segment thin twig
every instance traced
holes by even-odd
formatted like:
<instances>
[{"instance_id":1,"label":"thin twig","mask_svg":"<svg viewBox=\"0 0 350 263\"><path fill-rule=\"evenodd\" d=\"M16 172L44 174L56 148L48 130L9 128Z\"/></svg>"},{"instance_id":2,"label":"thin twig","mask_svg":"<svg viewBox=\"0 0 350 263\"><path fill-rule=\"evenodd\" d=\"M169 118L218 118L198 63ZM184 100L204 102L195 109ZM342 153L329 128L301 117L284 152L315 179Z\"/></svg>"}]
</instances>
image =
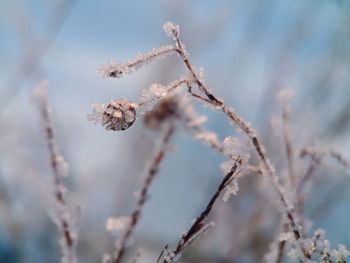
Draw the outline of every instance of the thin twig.
<instances>
[{"instance_id":1,"label":"thin twig","mask_svg":"<svg viewBox=\"0 0 350 263\"><path fill-rule=\"evenodd\" d=\"M133 233L135 228L139 221L143 207L148 198L149 189L154 179L158 172L161 163L164 158L169 144L175 129L173 125L169 125L169 127L167 127L162 139L160 148L155 154L147 171L145 179L140 193L137 201L137 205L135 209L132 213L130 217L130 222L127 228L120 238L117 242L118 247L117 248L114 261L116 263L120 263L123 257L128 242L130 238Z\"/></svg>"},{"instance_id":2,"label":"thin twig","mask_svg":"<svg viewBox=\"0 0 350 263\"><path fill-rule=\"evenodd\" d=\"M238 157L235 162L233 166L230 170L225 176L219 185L217 189L210 199L205 209L201 213L195 220L188 231L184 234L182 236L177 246L173 252L172 250L172 259L179 255L189 244L197 234L203 230L203 228L207 226L204 221L208 216L212 209L215 203L222 192L228 185L237 174L239 168L242 163L242 158ZM165 263L168 261L164 258L163 263Z\"/></svg>"},{"instance_id":3,"label":"thin twig","mask_svg":"<svg viewBox=\"0 0 350 263\"><path fill-rule=\"evenodd\" d=\"M49 154L50 164L53 174L53 179L55 195L55 198L59 206L63 211L59 211L58 223L62 232L63 242L64 242L63 246L65 247L66 251L62 250L63 256L62 261L72 263L76 262L75 248L76 243L71 224L65 216L65 212L68 212L68 205L64 193L64 186L61 178L64 176L61 171L59 167L60 165L58 161L61 158L58 152L55 144L55 140L53 127L50 115L48 100L47 96L43 95L38 102L40 114L42 119L45 126L45 132ZM42 86L38 86L38 89L43 89L47 87Z\"/></svg>"},{"instance_id":4,"label":"thin twig","mask_svg":"<svg viewBox=\"0 0 350 263\"><path fill-rule=\"evenodd\" d=\"M291 208L292 207L288 200L283 193L282 188L275 173L274 167L272 165L269 159L266 155L265 150L258 137L255 130L241 117L232 109L224 105L223 101L215 97L204 84L197 75L190 62L181 42L178 37L179 36L174 35L177 44L178 52L184 63L187 68L191 74L195 82L198 86L201 91L203 91L206 96L206 98L199 96L193 96L196 98L206 102L213 106L217 109L222 112L245 133L250 139L262 163L271 182L272 186L278 195L280 203L286 212L286 216L288 220L291 229L293 233L296 240L298 240L302 238L300 227L297 222Z\"/></svg>"},{"instance_id":5,"label":"thin twig","mask_svg":"<svg viewBox=\"0 0 350 263\"><path fill-rule=\"evenodd\" d=\"M287 158L288 174L289 183L291 188L295 189L296 182L294 164L294 152L293 145L291 141L291 139L289 127L289 110L288 106L287 101L282 101L282 122L283 136L285 147L286 154ZM278 250L277 254L276 263L281 263L283 258L284 251L286 243L286 240L280 240L278 246ZM283 224L283 232L286 232L288 229L288 225L284 223ZM298 196L295 197L298 198Z\"/></svg>"},{"instance_id":6,"label":"thin twig","mask_svg":"<svg viewBox=\"0 0 350 263\"><path fill-rule=\"evenodd\" d=\"M282 119L283 131L283 136L285 145L285 149L287 157L288 170L288 174L291 187L295 188L294 187L296 183L295 173L294 164L294 152L293 145L291 141L291 139L289 127L289 112L288 107L287 105L283 105Z\"/></svg>"}]
</instances>

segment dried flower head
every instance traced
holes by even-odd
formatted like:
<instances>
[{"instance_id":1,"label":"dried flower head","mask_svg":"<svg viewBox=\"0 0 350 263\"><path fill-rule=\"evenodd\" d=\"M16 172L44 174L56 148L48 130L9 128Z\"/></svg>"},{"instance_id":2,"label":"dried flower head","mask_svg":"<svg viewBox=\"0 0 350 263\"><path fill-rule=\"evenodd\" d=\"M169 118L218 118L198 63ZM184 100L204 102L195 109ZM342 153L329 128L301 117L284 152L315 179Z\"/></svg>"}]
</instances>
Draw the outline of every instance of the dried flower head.
<instances>
[{"instance_id":1,"label":"dried flower head","mask_svg":"<svg viewBox=\"0 0 350 263\"><path fill-rule=\"evenodd\" d=\"M163 123L167 120L173 119L177 119L180 117L179 102L175 96L170 96L162 99L156 106L153 110L146 112L144 118L144 122L147 127L152 129L156 129L160 127L162 123Z\"/></svg>"},{"instance_id":2,"label":"dried flower head","mask_svg":"<svg viewBox=\"0 0 350 263\"><path fill-rule=\"evenodd\" d=\"M112 100L107 106L104 112L102 117L101 124L108 130L112 130L116 131L128 129L134 122L136 118L136 113L135 106L131 102L126 99L120 99L116 100Z\"/></svg>"},{"instance_id":3,"label":"dried flower head","mask_svg":"<svg viewBox=\"0 0 350 263\"><path fill-rule=\"evenodd\" d=\"M117 99L111 101L107 106L98 104L93 105L93 112L88 115L88 120L96 123L100 122L102 126L104 126L108 130L112 130L116 131L125 130L129 128L134 122L136 118L136 104L133 103L126 99Z\"/></svg>"}]
</instances>

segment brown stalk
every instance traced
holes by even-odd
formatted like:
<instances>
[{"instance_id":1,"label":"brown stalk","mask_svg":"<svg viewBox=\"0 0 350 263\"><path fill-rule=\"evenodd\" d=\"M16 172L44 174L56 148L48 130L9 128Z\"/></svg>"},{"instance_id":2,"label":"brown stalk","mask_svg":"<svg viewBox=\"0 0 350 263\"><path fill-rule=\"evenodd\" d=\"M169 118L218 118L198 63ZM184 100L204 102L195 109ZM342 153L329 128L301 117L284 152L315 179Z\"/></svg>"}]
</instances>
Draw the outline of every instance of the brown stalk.
<instances>
[{"instance_id":1,"label":"brown stalk","mask_svg":"<svg viewBox=\"0 0 350 263\"><path fill-rule=\"evenodd\" d=\"M232 109L228 108L223 102L222 100L216 98L209 90L200 80L192 66L190 62L178 37L174 35L178 50L177 51L182 59L187 69L188 69L199 88L207 97L202 97L199 95L193 95L197 98L210 104L223 113L234 123L250 138L251 142L254 147L263 166L269 176L273 187L277 194L282 205L286 212L286 216L292 231L296 240L298 240L302 238L301 232L288 202L283 192L279 183L278 183L274 168L265 153L265 150L259 139L256 134L255 130L249 126L250 125ZM189 90L193 96L191 88Z\"/></svg>"},{"instance_id":2,"label":"brown stalk","mask_svg":"<svg viewBox=\"0 0 350 263\"><path fill-rule=\"evenodd\" d=\"M295 173L294 164L294 152L293 145L291 141L291 139L289 127L289 115L288 106L284 104L282 115L283 135L285 145L285 149L287 157L288 170L289 180L292 187L294 188L294 187L296 183Z\"/></svg>"},{"instance_id":3,"label":"brown stalk","mask_svg":"<svg viewBox=\"0 0 350 263\"><path fill-rule=\"evenodd\" d=\"M283 136L285 147L286 154L287 158L288 172L288 176L290 185L294 190L296 183L294 164L294 151L290 136L289 123L289 111L288 106L286 101L283 106L282 115L282 122ZM286 242L287 241L283 240L279 242L276 263L281 263L282 261ZM285 233L288 229L288 225L284 223L283 226L283 230Z\"/></svg>"},{"instance_id":4,"label":"brown stalk","mask_svg":"<svg viewBox=\"0 0 350 263\"><path fill-rule=\"evenodd\" d=\"M53 178L55 194L55 198L57 202L60 206L65 208L67 207L67 203L62 189L63 185L62 180L61 181L62 175L59 169L58 158L58 154L55 147L55 141L54 134L49 111L48 99L46 98L39 103L40 108L39 108L42 119L45 126L45 132L49 154L50 165L53 173ZM62 234L65 245L71 255L68 255L70 262L74 262L75 254L74 250L75 242L70 224L63 216L60 216L59 220L62 230Z\"/></svg>"},{"instance_id":5,"label":"brown stalk","mask_svg":"<svg viewBox=\"0 0 350 263\"><path fill-rule=\"evenodd\" d=\"M161 142L161 146L152 159L151 163L147 171L145 179L140 193L137 201L137 205L135 209L132 213L130 217L130 222L127 228L118 241L119 245L117 249L116 254L114 261L116 263L120 263L125 253L126 247L129 240L134 231L134 230L138 223L141 216L142 208L143 210L144 205L148 198L149 189L154 179L158 172L160 165L164 158L167 149L173 134L175 130L174 126L170 124L167 128L164 134Z\"/></svg>"},{"instance_id":6,"label":"brown stalk","mask_svg":"<svg viewBox=\"0 0 350 263\"><path fill-rule=\"evenodd\" d=\"M201 213L195 220L188 231L184 234L182 236L177 246L173 252L172 258L174 258L182 252L189 244L192 240L206 225L204 221L210 213L215 203L222 192L234 178L237 174L239 166L242 164L242 160L239 156L235 161L234 165L230 170L225 176L219 185L217 189L210 199L206 207ZM163 263L168 262L164 258Z\"/></svg>"},{"instance_id":7,"label":"brown stalk","mask_svg":"<svg viewBox=\"0 0 350 263\"><path fill-rule=\"evenodd\" d=\"M177 49L175 47L173 48L166 49L161 52L154 54L150 55L147 59L147 61L151 61L153 59L164 55L168 53L173 53L177 52ZM122 65L125 68L134 68L144 63L145 61L144 57L139 59ZM108 76L114 78L118 76L120 72L116 71L113 71L109 72Z\"/></svg>"}]
</instances>

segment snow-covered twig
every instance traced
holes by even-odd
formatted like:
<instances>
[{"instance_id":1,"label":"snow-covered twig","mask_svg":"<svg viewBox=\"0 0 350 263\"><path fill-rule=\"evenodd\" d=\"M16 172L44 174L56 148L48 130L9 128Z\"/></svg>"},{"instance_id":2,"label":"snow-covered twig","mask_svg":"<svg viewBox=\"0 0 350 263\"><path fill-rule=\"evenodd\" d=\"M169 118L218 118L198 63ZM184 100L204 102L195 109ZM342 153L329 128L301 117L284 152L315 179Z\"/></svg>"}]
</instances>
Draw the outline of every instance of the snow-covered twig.
<instances>
[{"instance_id":1,"label":"snow-covered twig","mask_svg":"<svg viewBox=\"0 0 350 263\"><path fill-rule=\"evenodd\" d=\"M68 167L62 155L58 151L55 141L54 132L50 114L50 110L48 102L47 89L48 85L46 81L38 84L33 93L34 99L38 106L44 127L47 144L49 155L49 160L53 175L53 179L55 194L55 198L57 205L57 212L54 216L53 219L61 233L62 239L60 242L62 249L62 263L76 263L76 254L75 250L77 237L76 231L74 228L73 217L67 203L65 193L66 189L61 179L66 175Z\"/></svg>"}]
</instances>

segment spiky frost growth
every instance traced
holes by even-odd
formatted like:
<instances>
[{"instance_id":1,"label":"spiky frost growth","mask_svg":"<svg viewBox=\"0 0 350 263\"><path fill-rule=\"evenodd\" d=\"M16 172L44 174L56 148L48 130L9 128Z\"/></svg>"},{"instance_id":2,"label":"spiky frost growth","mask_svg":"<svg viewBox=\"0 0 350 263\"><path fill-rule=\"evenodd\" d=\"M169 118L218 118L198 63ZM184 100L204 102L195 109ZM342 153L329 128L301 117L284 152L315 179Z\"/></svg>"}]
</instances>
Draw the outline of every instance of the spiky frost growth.
<instances>
[{"instance_id":1,"label":"spiky frost growth","mask_svg":"<svg viewBox=\"0 0 350 263\"><path fill-rule=\"evenodd\" d=\"M96 103L91 105L92 109L92 113L87 115L88 122L89 121L94 122L96 124L101 122L102 120L103 115L106 109L106 105L104 104L100 104Z\"/></svg>"},{"instance_id":2,"label":"spiky frost growth","mask_svg":"<svg viewBox=\"0 0 350 263\"><path fill-rule=\"evenodd\" d=\"M163 98L171 94L178 88L182 85L184 84L189 85L190 82L191 84L191 79L187 77L181 77L180 79L172 81L172 82L167 85L156 84L152 84L149 88L145 89L142 90L142 93L138 104L140 113L143 114L153 109L154 106Z\"/></svg>"},{"instance_id":3,"label":"spiky frost growth","mask_svg":"<svg viewBox=\"0 0 350 263\"><path fill-rule=\"evenodd\" d=\"M51 118L47 92L48 88L48 82L44 81L37 85L33 92L33 100L37 103L45 130L46 139L48 148L50 164L52 170L55 195L54 196L56 203L52 215L52 219L57 226L61 234L60 244L62 249L62 263L76 263L76 257L75 250L77 239L77 233L75 225L75 219L72 210L66 200L66 194L67 190L62 182L62 178L67 175L68 170L68 166L63 157L59 152L55 141L53 128Z\"/></svg>"},{"instance_id":4,"label":"spiky frost growth","mask_svg":"<svg viewBox=\"0 0 350 263\"><path fill-rule=\"evenodd\" d=\"M111 62L100 66L100 67L97 71L102 77L107 78L109 77L114 78L120 78L127 74L129 74L139 69L143 66L149 63L158 59L166 57L168 55L176 52L176 48L172 45L168 45L153 49L149 52L144 54L140 53L137 54L136 57L125 63Z\"/></svg>"},{"instance_id":5,"label":"spiky frost growth","mask_svg":"<svg viewBox=\"0 0 350 263\"><path fill-rule=\"evenodd\" d=\"M224 202L228 201L231 195L236 195L239 189L238 182L238 178L241 177L242 173L245 169L249 161L250 155L249 157L250 143L248 140L242 141L236 138L230 136L225 138L222 144L223 150L223 154L229 157L229 159L220 165L220 167L224 175L228 173L235 163L238 156L241 160L241 164L240 168L237 172L235 177L228 183L226 187L222 198Z\"/></svg>"},{"instance_id":6,"label":"spiky frost growth","mask_svg":"<svg viewBox=\"0 0 350 263\"><path fill-rule=\"evenodd\" d=\"M126 228L130 221L131 220L129 216L121 216L119 217L111 217L107 219L106 225L106 229L113 232L120 231Z\"/></svg>"},{"instance_id":7,"label":"spiky frost growth","mask_svg":"<svg viewBox=\"0 0 350 263\"><path fill-rule=\"evenodd\" d=\"M317 229L312 237L303 239L296 241L291 242L293 246L287 254L293 260L298 260L304 262L338 263L346 263L347 258L350 257L350 253L343 244L338 245L338 249L331 249L330 243L325 237L325 231L321 229Z\"/></svg>"},{"instance_id":8,"label":"spiky frost growth","mask_svg":"<svg viewBox=\"0 0 350 263\"><path fill-rule=\"evenodd\" d=\"M346 247L344 245L340 244L339 246L338 244L338 249L335 249L331 251L331 255L336 261L337 262L345 263L347 262L346 260L349 256L350 258L350 251L346 249Z\"/></svg>"},{"instance_id":9,"label":"spiky frost growth","mask_svg":"<svg viewBox=\"0 0 350 263\"><path fill-rule=\"evenodd\" d=\"M147 89L142 90L141 99L140 97L139 105L139 109L142 114L143 114L153 109L154 106L163 98L168 94L168 90L166 87L159 84L153 84Z\"/></svg>"},{"instance_id":10,"label":"spiky frost growth","mask_svg":"<svg viewBox=\"0 0 350 263\"><path fill-rule=\"evenodd\" d=\"M180 28L179 26L174 24L170 22L168 22L163 25L164 32L165 31L167 35L167 36L175 38L175 39L179 37L180 33Z\"/></svg>"},{"instance_id":11,"label":"spiky frost growth","mask_svg":"<svg viewBox=\"0 0 350 263\"><path fill-rule=\"evenodd\" d=\"M227 202L229 199L231 195L236 195L239 190L238 181L236 177L235 178L234 177L230 183L229 183L225 189L222 199L223 201Z\"/></svg>"}]
</instances>

